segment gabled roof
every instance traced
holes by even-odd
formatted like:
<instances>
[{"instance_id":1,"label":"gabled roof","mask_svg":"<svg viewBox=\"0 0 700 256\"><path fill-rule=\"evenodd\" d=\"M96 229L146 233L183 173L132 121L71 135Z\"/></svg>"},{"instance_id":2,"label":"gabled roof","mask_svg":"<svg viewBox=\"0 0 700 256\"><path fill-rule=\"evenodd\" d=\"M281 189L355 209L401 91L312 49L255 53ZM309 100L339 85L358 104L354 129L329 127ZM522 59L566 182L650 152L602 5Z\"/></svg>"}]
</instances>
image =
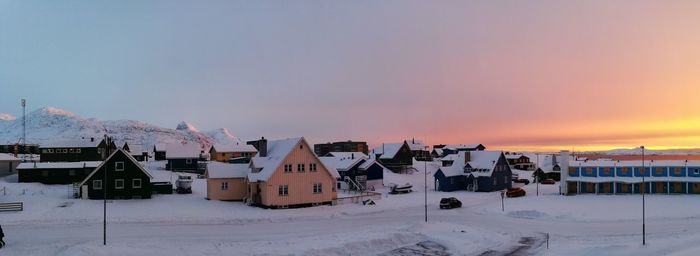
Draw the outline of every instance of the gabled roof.
<instances>
[{"instance_id":1,"label":"gabled roof","mask_svg":"<svg viewBox=\"0 0 700 256\"><path fill-rule=\"evenodd\" d=\"M250 164L246 163L247 164L233 164L217 162L211 162L207 164L206 173L206 177L215 179L218 178L245 178L250 171Z\"/></svg>"},{"instance_id":2,"label":"gabled roof","mask_svg":"<svg viewBox=\"0 0 700 256\"><path fill-rule=\"evenodd\" d=\"M195 158L199 158L201 151L201 146L196 143L173 143L167 145L166 155L166 159L176 159Z\"/></svg>"},{"instance_id":3,"label":"gabled roof","mask_svg":"<svg viewBox=\"0 0 700 256\"><path fill-rule=\"evenodd\" d=\"M82 139L62 140L54 141L46 143L41 145L40 148L95 148L99 146L99 144L103 142L103 139L96 139L92 142L89 138L87 139Z\"/></svg>"},{"instance_id":4,"label":"gabled roof","mask_svg":"<svg viewBox=\"0 0 700 256\"><path fill-rule=\"evenodd\" d=\"M482 176L491 176L494 169L500 158L504 154L500 151L471 151L467 152L460 152L454 161L453 165L445 167L440 167L440 169L446 177L464 175L473 175L477 177ZM464 173L465 166L473 170L471 174ZM470 161L465 164L465 155L470 154Z\"/></svg>"},{"instance_id":5,"label":"gabled roof","mask_svg":"<svg viewBox=\"0 0 700 256\"><path fill-rule=\"evenodd\" d=\"M408 146L411 151L427 151L428 148L426 144L425 144L420 140L411 139L409 140L405 140Z\"/></svg>"},{"instance_id":6,"label":"gabled roof","mask_svg":"<svg viewBox=\"0 0 700 256\"><path fill-rule=\"evenodd\" d=\"M331 157L350 158L368 158L368 156L362 152L330 152L324 157Z\"/></svg>"},{"instance_id":7,"label":"gabled roof","mask_svg":"<svg viewBox=\"0 0 700 256\"><path fill-rule=\"evenodd\" d=\"M555 155L544 155L539 157L539 163L537 163L537 168L539 168L542 172L547 173L556 172L553 167L559 166L559 158Z\"/></svg>"},{"instance_id":8,"label":"gabled roof","mask_svg":"<svg viewBox=\"0 0 700 256\"><path fill-rule=\"evenodd\" d=\"M294 138L278 140L272 140L267 142L267 157L259 157L260 153L256 154L256 156L251 159L251 166L253 170L260 170L257 172L252 172L248 174L248 180L252 182L263 181L267 181L274 173L281 164L284 159L289 155L296 146L298 144L306 140L303 137L299 138ZM334 178L339 178L340 176L335 168L330 168L327 166L311 151L310 153L320 161L318 162L327 169ZM306 143L307 150L312 150L308 148L308 143Z\"/></svg>"},{"instance_id":9,"label":"gabled roof","mask_svg":"<svg viewBox=\"0 0 700 256\"><path fill-rule=\"evenodd\" d=\"M383 169L387 169L387 168L380 164L380 163L373 159L366 159L358 168L361 170L366 170L372 166L372 165L376 164L383 168Z\"/></svg>"},{"instance_id":10,"label":"gabled roof","mask_svg":"<svg viewBox=\"0 0 700 256\"><path fill-rule=\"evenodd\" d=\"M91 168L95 168L101 164L102 164L102 161L88 161L84 162L39 162L35 163L31 162L20 163L17 167L18 170L47 169L70 169Z\"/></svg>"},{"instance_id":11,"label":"gabled roof","mask_svg":"<svg viewBox=\"0 0 700 256\"><path fill-rule=\"evenodd\" d=\"M373 154L380 154L380 159L393 159L405 143L405 142L401 143L387 143L383 144L380 146L373 149Z\"/></svg>"},{"instance_id":12,"label":"gabled roof","mask_svg":"<svg viewBox=\"0 0 700 256\"><path fill-rule=\"evenodd\" d=\"M523 157L527 157L522 154L505 154L505 157L508 159L519 159Z\"/></svg>"},{"instance_id":13,"label":"gabled roof","mask_svg":"<svg viewBox=\"0 0 700 256\"><path fill-rule=\"evenodd\" d=\"M369 157L363 153L353 152L333 152L332 155L334 156L318 157L323 162L326 167L334 168L339 171L345 171L350 169L355 166L362 161L368 159ZM331 155L331 153L328 154Z\"/></svg>"},{"instance_id":14,"label":"gabled roof","mask_svg":"<svg viewBox=\"0 0 700 256\"><path fill-rule=\"evenodd\" d=\"M21 160L9 154L0 153L0 161L19 161Z\"/></svg>"},{"instance_id":15,"label":"gabled roof","mask_svg":"<svg viewBox=\"0 0 700 256\"><path fill-rule=\"evenodd\" d=\"M133 145L129 146L129 153L132 155L141 155L145 152L146 152L141 145Z\"/></svg>"},{"instance_id":16,"label":"gabled roof","mask_svg":"<svg viewBox=\"0 0 700 256\"><path fill-rule=\"evenodd\" d=\"M155 144L154 147L155 151L159 152L163 152L167 150L167 148L166 144Z\"/></svg>"},{"instance_id":17,"label":"gabled roof","mask_svg":"<svg viewBox=\"0 0 700 256\"><path fill-rule=\"evenodd\" d=\"M119 153L125 155L132 163L138 167L138 169L148 176L151 180L154 177L135 159L129 154L127 152L120 148L117 149L117 150L113 152L110 156L92 171L79 185L79 187L83 187L81 186L86 182L108 162L113 157L117 154Z\"/></svg>"},{"instance_id":18,"label":"gabled roof","mask_svg":"<svg viewBox=\"0 0 700 256\"><path fill-rule=\"evenodd\" d=\"M433 151L438 155L443 155L443 149L441 148L434 148Z\"/></svg>"},{"instance_id":19,"label":"gabled roof","mask_svg":"<svg viewBox=\"0 0 700 256\"><path fill-rule=\"evenodd\" d=\"M221 153L242 152L257 152L257 150L254 146L246 144L235 142L237 143L223 144L216 144L211 147L216 150L217 153Z\"/></svg>"}]
</instances>

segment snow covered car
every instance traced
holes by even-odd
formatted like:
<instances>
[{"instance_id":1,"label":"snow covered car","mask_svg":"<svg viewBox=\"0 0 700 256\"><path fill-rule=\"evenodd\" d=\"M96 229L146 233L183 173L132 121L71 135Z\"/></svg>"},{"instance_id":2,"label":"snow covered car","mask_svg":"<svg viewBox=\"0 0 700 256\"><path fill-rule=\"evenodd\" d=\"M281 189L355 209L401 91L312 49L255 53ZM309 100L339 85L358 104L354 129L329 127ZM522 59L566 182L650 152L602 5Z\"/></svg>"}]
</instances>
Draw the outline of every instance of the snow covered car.
<instances>
[{"instance_id":1,"label":"snow covered car","mask_svg":"<svg viewBox=\"0 0 700 256\"><path fill-rule=\"evenodd\" d=\"M509 188L506 193L506 196L510 198L515 197L522 197L526 195L526 191L521 188Z\"/></svg>"},{"instance_id":2,"label":"snow covered car","mask_svg":"<svg viewBox=\"0 0 700 256\"><path fill-rule=\"evenodd\" d=\"M552 179L546 179L542 181L541 184L546 184L551 185L556 183L556 181Z\"/></svg>"},{"instance_id":3,"label":"snow covered car","mask_svg":"<svg viewBox=\"0 0 700 256\"><path fill-rule=\"evenodd\" d=\"M513 182L518 183L525 183L523 184L527 185L531 182L527 179L514 179Z\"/></svg>"},{"instance_id":4,"label":"snow covered car","mask_svg":"<svg viewBox=\"0 0 700 256\"><path fill-rule=\"evenodd\" d=\"M451 198L442 198L440 202L440 209L447 209L460 208L462 205L461 201L453 197L449 197Z\"/></svg>"}]
</instances>

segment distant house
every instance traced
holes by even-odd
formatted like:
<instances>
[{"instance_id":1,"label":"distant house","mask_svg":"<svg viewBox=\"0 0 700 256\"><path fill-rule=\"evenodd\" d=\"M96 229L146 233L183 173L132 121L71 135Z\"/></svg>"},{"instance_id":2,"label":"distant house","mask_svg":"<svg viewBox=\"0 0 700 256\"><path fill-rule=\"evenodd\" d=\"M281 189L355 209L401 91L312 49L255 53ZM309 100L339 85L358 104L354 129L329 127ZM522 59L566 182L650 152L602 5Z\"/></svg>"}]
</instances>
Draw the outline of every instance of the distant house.
<instances>
[{"instance_id":1,"label":"distant house","mask_svg":"<svg viewBox=\"0 0 700 256\"><path fill-rule=\"evenodd\" d=\"M247 175L248 187L248 202L254 205L258 205L263 207L276 208L299 207L328 204L332 204L337 200L336 181L340 176L335 169L326 167L314 153L304 138L298 138L268 141L264 139L257 141L248 142L248 144L255 145L259 152L251 161L251 172Z\"/></svg>"},{"instance_id":2,"label":"distant house","mask_svg":"<svg viewBox=\"0 0 700 256\"><path fill-rule=\"evenodd\" d=\"M166 160L167 160L166 169L174 171L188 171L198 173L203 173L205 169L200 168L199 163L201 160L202 151L200 145L196 143L174 143L167 145Z\"/></svg>"},{"instance_id":3,"label":"distant house","mask_svg":"<svg viewBox=\"0 0 700 256\"><path fill-rule=\"evenodd\" d=\"M481 144L442 144L440 145L434 145L432 153L433 157L443 157L447 155L454 154L458 152L471 151L481 151L486 150L485 146Z\"/></svg>"},{"instance_id":4,"label":"distant house","mask_svg":"<svg viewBox=\"0 0 700 256\"><path fill-rule=\"evenodd\" d=\"M140 162L147 161L148 157L148 152L140 145L134 144L127 148L129 149L125 149L133 158Z\"/></svg>"},{"instance_id":5,"label":"distant house","mask_svg":"<svg viewBox=\"0 0 700 256\"><path fill-rule=\"evenodd\" d=\"M11 175L17 173L17 167L20 163L20 159L17 158L9 154L0 153L0 177Z\"/></svg>"},{"instance_id":6,"label":"distant house","mask_svg":"<svg viewBox=\"0 0 700 256\"><path fill-rule=\"evenodd\" d=\"M40 162L71 162L94 161L100 161L105 160L109 153L115 150L116 146L109 140L90 138L86 139L79 139L58 141L42 144L40 148Z\"/></svg>"},{"instance_id":7,"label":"distant house","mask_svg":"<svg viewBox=\"0 0 700 256\"><path fill-rule=\"evenodd\" d=\"M451 191L462 190L484 192L488 192L501 190L512 187L511 177L512 172L503 153L499 151L463 151L458 153L452 165L440 167L434 175L435 183L435 189L439 191Z\"/></svg>"},{"instance_id":8,"label":"distant house","mask_svg":"<svg viewBox=\"0 0 700 256\"><path fill-rule=\"evenodd\" d=\"M210 156L212 161L224 162L228 162L234 158L252 158L257 152L256 148L251 145L239 143L233 143L229 144L216 144L211 147L209 151Z\"/></svg>"},{"instance_id":9,"label":"distant house","mask_svg":"<svg viewBox=\"0 0 700 256\"><path fill-rule=\"evenodd\" d=\"M106 190L106 199L142 199L151 197L151 182L152 176L139 162L122 149L118 149L113 153L84 179L79 185L80 191L80 196L85 199L104 199Z\"/></svg>"},{"instance_id":10,"label":"distant house","mask_svg":"<svg viewBox=\"0 0 700 256\"><path fill-rule=\"evenodd\" d=\"M505 155L508 162L511 167L512 168L522 170L533 170L535 165L530 160L530 158L522 154L512 153L506 153Z\"/></svg>"},{"instance_id":11,"label":"distant house","mask_svg":"<svg viewBox=\"0 0 700 256\"><path fill-rule=\"evenodd\" d=\"M412 167L413 163L413 153L405 140L403 143L387 143L373 149L370 157L380 162L384 166L394 172L401 173L408 171Z\"/></svg>"},{"instance_id":12,"label":"distant house","mask_svg":"<svg viewBox=\"0 0 700 256\"><path fill-rule=\"evenodd\" d=\"M245 199L248 193L247 188L246 178L250 170L250 164L232 164L216 162L211 162L206 166L205 176L207 180L207 198L212 200L231 201L241 201Z\"/></svg>"},{"instance_id":13,"label":"distant house","mask_svg":"<svg viewBox=\"0 0 700 256\"><path fill-rule=\"evenodd\" d=\"M26 144L26 146L21 144L0 144L0 153L15 154L39 154L39 145L37 144Z\"/></svg>"},{"instance_id":14,"label":"distant house","mask_svg":"<svg viewBox=\"0 0 700 256\"><path fill-rule=\"evenodd\" d=\"M546 155L538 156L538 163L534 172L533 175L537 176L539 181L547 179L553 179L556 181L560 181L561 176L561 172L560 159L557 155L551 154L553 155Z\"/></svg>"},{"instance_id":15,"label":"distant house","mask_svg":"<svg viewBox=\"0 0 700 256\"><path fill-rule=\"evenodd\" d=\"M28 162L22 163L17 166L18 182L28 183L35 182L46 184L68 184L80 182L86 178L94 169L102 163L102 161L88 161L84 162Z\"/></svg>"},{"instance_id":16,"label":"distant house","mask_svg":"<svg viewBox=\"0 0 700 256\"><path fill-rule=\"evenodd\" d=\"M166 151L167 153L166 145L164 144L155 144L153 148L154 160L157 161L162 161L166 160Z\"/></svg>"},{"instance_id":17,"label":"distant house","mask_svg":"<svg viewBox=\"0 0 700 256\"><path fill-rule=\"evenodd\" d=\"M414 158L420 161L432 161L432 157L430 154L429 147L422 141L412 138L411 140L407 140L405 141L408 146L410 149Z\"/></svg>"},{"instance_id":18,"label":"distant house","mask_svg":"<svg viewBox=\"0 0 700 256\"><path fill-rule=\"evenodd\" d=\"M368 146L366 142L354 141L341 141L337 142L321 144L314 144L314 152L319 156L324 156L331 152L360 152L364 154L368 154Z\"/></svg>"},{"instance_id":19,"label":"distant house","mask_svg":"<svg viewBox=\"0 0 700 256\"><path fill-rule=\"evenodd\" d=\"M368 190L373 191L384 186L383 175L385 168L381 164L362 153L358 152L332 152L320 158L327 168L335 168L338 172L340 176L338 185L340 189L359 190Z\"/></svg>"}]
</instances>

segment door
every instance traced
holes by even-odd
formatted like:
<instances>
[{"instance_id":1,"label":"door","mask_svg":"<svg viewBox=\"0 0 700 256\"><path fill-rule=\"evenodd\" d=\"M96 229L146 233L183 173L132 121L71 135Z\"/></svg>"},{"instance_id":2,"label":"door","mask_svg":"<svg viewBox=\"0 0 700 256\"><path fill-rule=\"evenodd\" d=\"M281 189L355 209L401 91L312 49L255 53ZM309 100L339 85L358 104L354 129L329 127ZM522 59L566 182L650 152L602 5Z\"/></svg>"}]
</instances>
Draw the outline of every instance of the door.
<instances>
[{"instance_id":1,"label":"door","mask_svg":"<svg viewBox=\"0 0 700 256\"><path fill-rule=\"evenodd\" d=\"M82 199L88 199L88 187L87 185L83 185L81 188L81 195Z\"/></svg>"}]
</instances>

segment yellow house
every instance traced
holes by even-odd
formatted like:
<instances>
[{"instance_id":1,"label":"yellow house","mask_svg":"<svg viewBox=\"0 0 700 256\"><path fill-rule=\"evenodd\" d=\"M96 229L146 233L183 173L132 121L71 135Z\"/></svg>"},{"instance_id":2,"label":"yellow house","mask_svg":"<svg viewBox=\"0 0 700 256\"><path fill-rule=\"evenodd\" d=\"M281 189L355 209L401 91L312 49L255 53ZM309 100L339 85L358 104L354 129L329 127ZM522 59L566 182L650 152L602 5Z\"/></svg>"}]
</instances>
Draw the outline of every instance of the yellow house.
<instances>
[{"instance_id":1,"label":"yellow house","mask_svg":"<svg viewBox=\"0 0 700 256\"><path fill-rule=\"evenodd\" d=\"M250 158L254 156L257 152L256 148L251 145L240 143L234 143L230 144L219 144L213 145L209 151L211 160L221 162L228 162L230 159L235 158L245 157Z\"/></svg>"},{"instance_id":2,"label":"yellow house","mask_svg":"<svg viewBox=\"0 0 700 256\"><path fill-rule=\"evenodd\" d=\"M207 166L205 173L207 180L207 199L226 201L241 201L245 199L247 195L247 190L246 177L250 169L248 164L232 164L216 162L209 162Z\"/></svg>"}]
</instances>

